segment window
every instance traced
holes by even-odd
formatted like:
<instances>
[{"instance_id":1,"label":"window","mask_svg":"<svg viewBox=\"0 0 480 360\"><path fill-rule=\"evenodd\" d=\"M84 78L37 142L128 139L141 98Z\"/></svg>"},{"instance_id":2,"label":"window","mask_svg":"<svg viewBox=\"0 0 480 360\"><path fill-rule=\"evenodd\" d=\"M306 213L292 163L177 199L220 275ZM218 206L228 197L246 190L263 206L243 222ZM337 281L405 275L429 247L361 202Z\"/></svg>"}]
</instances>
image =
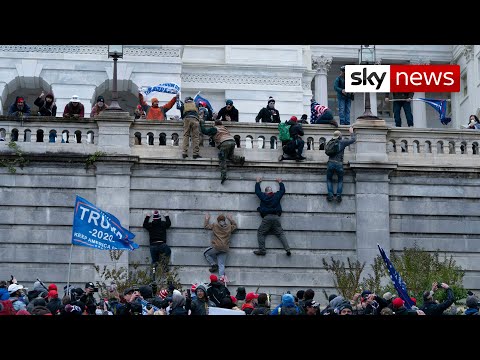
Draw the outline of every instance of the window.
<instances>
[{"instance_id":1,"label":"window","mask_svg":"<svg viewBox=\"0 0 480 360\"><path fill-rule=\"evenodd\" d=\"M467 73L464 73L461 77L461 85L462 93L464 97L468 95L468 88Z\"/></svg>"}]
</instances>

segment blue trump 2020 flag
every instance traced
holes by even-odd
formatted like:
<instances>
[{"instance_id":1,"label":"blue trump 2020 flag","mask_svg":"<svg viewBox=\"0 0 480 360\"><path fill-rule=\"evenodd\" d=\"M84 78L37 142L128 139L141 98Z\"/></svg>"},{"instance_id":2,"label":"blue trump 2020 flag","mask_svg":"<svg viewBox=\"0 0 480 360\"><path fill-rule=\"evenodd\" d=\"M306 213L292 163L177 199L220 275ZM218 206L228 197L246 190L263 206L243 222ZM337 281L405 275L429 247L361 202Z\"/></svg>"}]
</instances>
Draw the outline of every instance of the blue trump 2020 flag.
<instances>
[{"instance_id":1,"label":"blue trump 2020 flag","mask_svg":"<svg viewBox=\"0 0 480 360\"><path fill-rule=\"evenodd\" d=\"M199 107L201 102L205 103L206 107L213 113L214 111L212 106L208 100L200 95L199 94L199 93L195 96L194 101L198 108L198 105Z\"/></svg>"},{"instance_id":2,"label":"blue trump 2020 flag","mask_svg":"<svg viewBox=\"0 0 480 360\"><path fill-rule=\"evenodd\" d=\"M377 245L381 255L385 263L389 273L390 277L399 296L405 303L404 305L407 309L411 309L413 303L408 293L405 282L403 280L400 275L395 269L393 265L382 247L378 243Z\"/></svg>"},{"instance_id":3,"label":"blue trump 2020 flag","mask_svg":"<svg viewBox=\"0 0 480 360\"><path fill-rule=\"evenodd\" d=\"M116 217L109 213L102 210L85 199L77 195L74 211L74 218L72 232L72 244L104 250L115 250L119 249L134 250L140 246L131 240L136 236L126 229L122 227L120 222Z\"/></svg>"},{"instance_id":4,"label":"blue trump 2020 flag","mask_svg":"<svg viewBox=\"0 0 480 360\"><path fill-rule=\"evenodd\" d=\"M431 106L438 112L440 116L440 120L443 125L447 125L451 120L451 118L447 117L446 118L447 104L447 100L430 99L422 98L418 98L417 100L423 101Z\"/></svg>"}]
</instances>

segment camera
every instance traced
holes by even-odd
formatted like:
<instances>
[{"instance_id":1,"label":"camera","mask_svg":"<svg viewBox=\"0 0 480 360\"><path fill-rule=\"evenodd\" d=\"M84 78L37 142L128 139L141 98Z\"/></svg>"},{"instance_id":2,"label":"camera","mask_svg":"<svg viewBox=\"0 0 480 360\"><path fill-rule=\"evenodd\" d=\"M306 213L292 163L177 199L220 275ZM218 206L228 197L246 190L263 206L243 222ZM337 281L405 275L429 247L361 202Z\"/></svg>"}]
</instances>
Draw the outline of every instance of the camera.
<instances>
[{"instance_id":1,"label":"camera","mask_svg":"<svg viewBox=\"0 0 480 360\"><path fill-rule=\"evenodd\" d=\"M93 293L94 292L98 292L99 290L99 288L98 287L94 287Z\"/></svg>"}]
</instances>

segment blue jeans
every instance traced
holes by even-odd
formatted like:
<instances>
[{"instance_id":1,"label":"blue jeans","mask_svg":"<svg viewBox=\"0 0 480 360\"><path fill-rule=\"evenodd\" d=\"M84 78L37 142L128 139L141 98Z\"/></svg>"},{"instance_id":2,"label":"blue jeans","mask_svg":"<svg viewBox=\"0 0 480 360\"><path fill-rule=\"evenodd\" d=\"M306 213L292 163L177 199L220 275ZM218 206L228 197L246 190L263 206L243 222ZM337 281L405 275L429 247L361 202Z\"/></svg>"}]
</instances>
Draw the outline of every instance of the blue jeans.
<instances>
[{"instance_id":1,"label":"blue jeans","mask_svg":"<svg viewBox=\"0 0 480 360\"><path fill-rule=\"evenodd\" d=\"M337 96L339 112L340 125L350 125L350 117L351 99L344 96Z\"/></svg>"},{"instance_id":2,"label":"blue jeans","mask_svg":"<svg viewBox=\"0 0 480 360\"><path fill-rule=\"evenodd\" d=\"M157 243L159 244L154 244L150 245L150 250L152 261L152 265L153 265L159 262L162 255L168 258L168 261L166 258L166 264L164 264L165 266L164 271L168 271L168 265L171 253L171 249L170 248L167 244L163 243Z\"/></svg>"},{"instance_id":3,"label":"blue jeans","mask_svg":"<svg viewBox=\"0 0 480 360\"><path fill-rule=\"evenodd\" d=\"M343 164L338 162L328 161L327 166L327 186L328 196L332 198L334 194L333 189L333 176L334 172L336 172L338 179L337 192L337 196L341 196L342 195L343 187L343 177L344 173Z\"/></svg>"},{"instance_id":4,"label":"blue jeans","mask_svg":"<svg viewBox=\"0 0 480 360\"><path fill-rule=\"evenodd\" d=\"M400 112L402 107L403 107L407 121L408 127L413 126L413 118L411 106L411 102L405 101L394 101L393 104L393 108L395 123L396 127L402 127L401 123L402 123Z\"/></svg>"},{"instance_id":5,"label":"blue jeans","mask_svg":"<svg viewBox=\"0 0 480 360\"><path fill-rule=\"evenodd\" d=\"M204 252L204 256L208 262L211 266L216 265L218 265L219 275L220 276L226 275L225 274L225 264L228 253L219 251L212 247L208 247Z\"/></svg>"}]
</instances>

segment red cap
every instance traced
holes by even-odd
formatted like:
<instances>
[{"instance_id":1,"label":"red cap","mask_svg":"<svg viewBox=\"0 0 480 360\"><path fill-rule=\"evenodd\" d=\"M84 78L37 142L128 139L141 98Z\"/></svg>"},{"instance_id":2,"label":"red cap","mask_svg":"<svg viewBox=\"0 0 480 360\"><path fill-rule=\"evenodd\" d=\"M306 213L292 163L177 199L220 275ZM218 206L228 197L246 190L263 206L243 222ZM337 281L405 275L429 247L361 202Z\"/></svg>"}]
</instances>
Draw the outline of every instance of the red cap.
<instances>
[{"instance_id":1,"label":"red cap","mask_svg":"<svg viewBox=\"0 0 480 360\"><path fill-rule=\"evenodd\" d=\"M210 277L210 281L212 282L216 282L218 281L218 277L214 274L211 274Z\"/></svg>"},{"instance_id":2,"label":"red cap","mask_svg":"<svg viewBox=\"0 0 480 360\"><path fill-rule=\"evenodd\" d=\"M55 284L50 284L48 287L49 292L50 290L54 290L58 291L57 285Z\"/></svg>"},{"instance_id":3,"label":"red cap","mask_svg":"<svg viewBox=\"0 0 480 360\"><path fill-rule=\"evenodd\" d=\"M195 292L196 289L198 284L194 283L196 284L192 284L191 288L191 292Z\"/></svg>"},{"instance_id":4,"label":"red cap","mask_svg":"<svg viewBox=\"0 0 480 360\"><path fill-rule=\"evenodd\" d=\"M17 100L17 102L22 101L24 102L24 98L23 97L19 97Z\"/></svg>"},{"instance_id":5,"label":"red cap","mask_svg":"<svg viewBox=\"0 0 480 360\"><path fill-rule=\"evenodd\" d=\"M58 298L58 292L55 290L50 290L48 293L48 298Z\"/></svg>"},{"instance_id":6,"label":"red cap","mask_svg":"<svg viewBox=\"0 0 480 360\"><path fill-rule=\"evenodd\" d=\"M290 119L290 121L292 121L297 122L298 120L296 116L292 116Z\"/></svg>"},{"instance_id":7,"label":"red cap","mask_svg":"<svg viewBox=\"0 0 480 360\"><path fill-rule=\"evenodd\" d=\"M247 302L253 300L253 299L257 299L259 295L255 293L251 292L247 294L246 297L245 301Z\"/></svg>"},{"instance_id":8,"label":"red cap","mask_svg":"<svg viewBox=\"0 0 480 360\"><path fill-rule=\"evenodd\" d=\"M393 308L397 309L403 306L404 305L404 301L400 298L399 297L395 298L392 302Z\"/></svg>"}]
</instances>

